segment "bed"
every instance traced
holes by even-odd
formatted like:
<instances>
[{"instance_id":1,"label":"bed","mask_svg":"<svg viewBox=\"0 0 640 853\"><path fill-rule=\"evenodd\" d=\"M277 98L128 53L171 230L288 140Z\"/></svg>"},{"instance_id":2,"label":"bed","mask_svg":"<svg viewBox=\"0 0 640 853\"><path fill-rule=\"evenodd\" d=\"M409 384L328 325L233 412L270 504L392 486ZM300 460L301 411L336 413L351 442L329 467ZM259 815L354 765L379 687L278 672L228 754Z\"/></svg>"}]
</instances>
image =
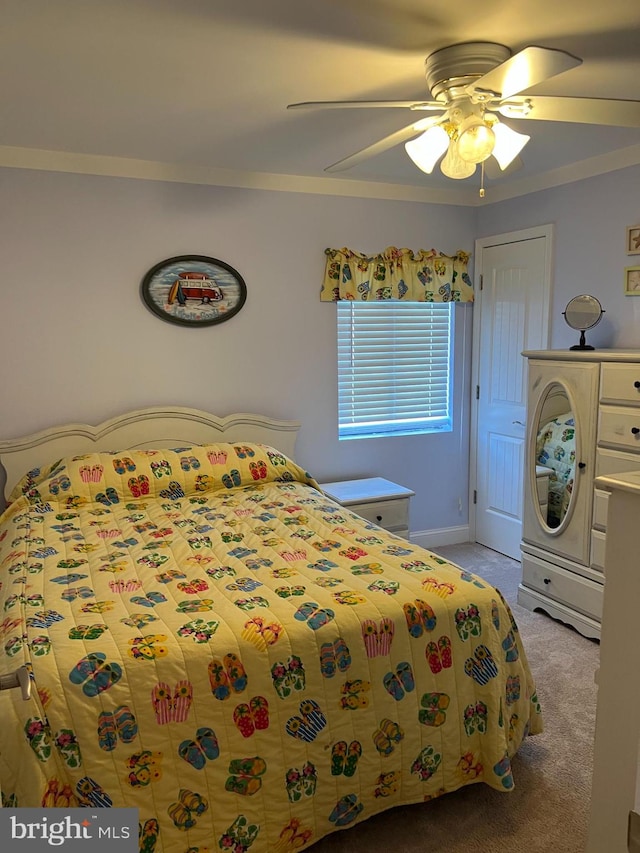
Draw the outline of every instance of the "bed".
<instances>
[{"instance_id":1,"label":"bed","mask_svg":"<svg viewBox=\"0 0 640 853\"><path fill-rule=\"evenodd\" d=\"M0 521L0 676L17 687L0 691L0 785L4 807L135 807L139 816L139 849L148 853L203 853L220 850L278 853L308 847L321 838L396 805L422 802L479 781L506 793L514 787L510 761L523 739L543 728L536 690L515 621L500 592L478 577L362 519L322 494L314 478L293 462L298 424L245 414L219 418L188 408L136 411L94 427L79 423L0 443L10 502Z\"/></svg>"}]
</instances>

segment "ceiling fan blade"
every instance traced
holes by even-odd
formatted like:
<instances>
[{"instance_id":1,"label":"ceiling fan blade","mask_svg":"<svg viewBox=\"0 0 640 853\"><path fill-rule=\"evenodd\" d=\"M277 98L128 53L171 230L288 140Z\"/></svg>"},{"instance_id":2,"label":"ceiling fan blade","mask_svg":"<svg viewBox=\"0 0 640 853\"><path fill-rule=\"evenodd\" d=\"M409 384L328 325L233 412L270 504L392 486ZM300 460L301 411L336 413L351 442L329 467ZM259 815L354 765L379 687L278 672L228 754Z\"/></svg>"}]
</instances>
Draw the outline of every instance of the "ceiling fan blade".
<instances>
[{"instance_id":1,"label":"ceiling fan blade","mask_svg":"<svg viewBox=\"0 0 640 853\"><path fill-rule=\"evenodd\" d=\"M441 110L445 108L442 103L434 101L419 102L413 101L391 101L377 100L375 101L334 101L302 102L287 105L287 109L335 109L358 108L403 108L415 110Z\"/></svg>"},{"instance_id":2,"label":"ceiling fan blade","mask_svg":"<svg viewBox=\"0 0 640 853\"><path fill-rule=\"evenodd\" d=\"M487 93L495 93L503 99L510 97L550 78L580 65L582 60L564 51L536 46L528 46L473 82L466 90L472 96Z\"/></svg>"},{"instance_id":3,"label":"ceiling fan blade","mask_svg":"<svg viewBox=\"0 0 640 853\"><path fill-rule=\"evenodd\" d=\"M352 167L371 157L382 153L399 144L409 140L441 120L443 116L435 116L419 120L387 136L375 143L325 168L324 171L329 172L341 171Z\"/></svg>"},{"instance_id":4,"label":"ceiling fan blade","mask_svg":"<svg viewBox=\"0 0 640 853\"><path fill-rule=\"evenodd\" d=\"M496 110L505 116L516 119L527 119L628 127L640 127L640 101L591 98L536 96L517 101L502 103Z\"/></svg>"}]
</instances>

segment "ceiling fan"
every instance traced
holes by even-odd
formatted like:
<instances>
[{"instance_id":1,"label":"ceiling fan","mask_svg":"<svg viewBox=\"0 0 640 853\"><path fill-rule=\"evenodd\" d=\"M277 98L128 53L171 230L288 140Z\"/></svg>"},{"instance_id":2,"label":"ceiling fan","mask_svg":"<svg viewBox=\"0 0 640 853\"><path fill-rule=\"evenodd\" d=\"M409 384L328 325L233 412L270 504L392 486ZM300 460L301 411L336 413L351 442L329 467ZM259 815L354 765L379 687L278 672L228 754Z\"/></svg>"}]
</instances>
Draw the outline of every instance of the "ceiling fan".
<instances>
[{"instance_id":1,"label":"ceiling fan","mask_svg":"<svg viewBox=\"0 0 640 853\"><path fill-rule=\"evenodd\" d=\"M531 137L511 129L500 117L628 127L640 127L640 101L574 97L555 97L521 94L545 80L579 66L582 60L565 51L537 46L528 46L513 55L509 47L489 42L472 42L452 45L430 53L425 62L425 76L433 100L417 101L326 101L289 104L287 109L362 108L401 108L416 112L437 111L438 115L421 118L359 151L327 167L324 171L335 172L350 168L403 142L408 155L421 170L430 174L441 157L441 171L449 178L464 179L474 174L479 163L483 166L492 156L502 171L518 161L520 152Z\"/></svg>"}]
</instances>

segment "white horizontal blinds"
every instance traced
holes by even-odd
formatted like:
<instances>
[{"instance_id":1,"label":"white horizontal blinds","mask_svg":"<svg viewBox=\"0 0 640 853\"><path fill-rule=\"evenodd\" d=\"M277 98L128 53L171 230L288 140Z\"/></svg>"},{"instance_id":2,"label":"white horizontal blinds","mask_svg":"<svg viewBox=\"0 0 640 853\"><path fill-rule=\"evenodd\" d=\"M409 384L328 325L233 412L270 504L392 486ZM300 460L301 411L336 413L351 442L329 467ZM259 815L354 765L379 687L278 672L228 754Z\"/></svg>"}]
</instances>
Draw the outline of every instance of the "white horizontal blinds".
<instances>
[{"instance_id":1,"label":"white horizontal blinds","mask_svg":"<svg viewBox=\"0 0 640 853\"><path fill-rule=\"evenodd\" d=\"M357 302L346 300L337 303L338 339L339 438L451 430L451 370L453 311L450 303Z\"/></svg>"}]
</instances>

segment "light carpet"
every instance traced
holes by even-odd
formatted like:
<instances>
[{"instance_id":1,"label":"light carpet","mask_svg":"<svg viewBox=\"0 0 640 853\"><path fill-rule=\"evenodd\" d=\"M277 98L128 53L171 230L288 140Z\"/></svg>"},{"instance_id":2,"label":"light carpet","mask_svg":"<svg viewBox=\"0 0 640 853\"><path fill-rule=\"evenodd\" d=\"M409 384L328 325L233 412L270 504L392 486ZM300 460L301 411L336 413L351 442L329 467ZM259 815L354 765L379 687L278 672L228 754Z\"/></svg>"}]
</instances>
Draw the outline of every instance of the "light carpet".
<instances>
[{"instance_id":1,"label":"light carpet","mask_svg":"<svg viewBox=\"0 0 640 853\"><path fill-rule=\"evenodd\" d=\"M311 850L315 853L466 853L582 853L586 844L590 798L596 699L594 677L599 657L599 644L541 613L532 613L517 605L516 598L521 569L518 562L476 544L468 543L432 549L440 555L486 579L500 590L513 610L536 683L546 731L525 741L512 762L515 787L510 793L501 793L482 784L472 785L428 803L398 807L319 841Z\"/></svg>"}]
</instances>

